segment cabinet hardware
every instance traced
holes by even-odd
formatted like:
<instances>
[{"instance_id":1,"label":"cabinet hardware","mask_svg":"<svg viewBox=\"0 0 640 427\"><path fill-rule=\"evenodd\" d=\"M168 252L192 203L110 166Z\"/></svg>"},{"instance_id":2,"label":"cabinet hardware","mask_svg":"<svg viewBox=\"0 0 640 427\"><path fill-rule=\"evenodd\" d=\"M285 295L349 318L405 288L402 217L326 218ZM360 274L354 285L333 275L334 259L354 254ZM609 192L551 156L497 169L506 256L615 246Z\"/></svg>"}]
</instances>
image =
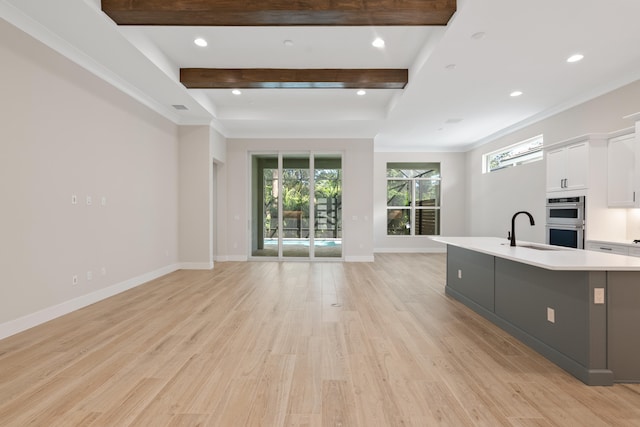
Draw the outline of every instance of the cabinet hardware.
<instances>
[{"instance_id":1,"label":"cabinet hardware","mask_svg":"<svg viewBox=\"0 0 640 427\"><path fill-rule=\"evenodd\" d=\"M600 247L601 250L611 251L614 249L607 247Z\"/></svg>"}]
</instances>

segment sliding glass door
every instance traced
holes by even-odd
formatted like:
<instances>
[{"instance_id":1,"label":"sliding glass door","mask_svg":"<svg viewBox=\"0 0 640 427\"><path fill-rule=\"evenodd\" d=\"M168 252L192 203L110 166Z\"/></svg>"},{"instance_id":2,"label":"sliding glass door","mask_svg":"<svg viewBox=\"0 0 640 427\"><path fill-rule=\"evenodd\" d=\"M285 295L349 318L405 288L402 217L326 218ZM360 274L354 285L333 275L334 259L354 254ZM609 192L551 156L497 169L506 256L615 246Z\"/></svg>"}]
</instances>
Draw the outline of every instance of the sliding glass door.
<instances>
[{"instance_id":1,"label":"sliding glass door","mask_svg":"<svg viewBox=\"0 0 640 427\"><path fill-rule=\"evenodd\" d=\"M323 258L342 258L342 220L341 216L342 184L341 155L281 153L252 155L252 256L285 259L297 258L306 259L318 257Z\"/></svg>"},{"instance_id":2,"label":"sliding glass door","mask_svg":"<svg viewBox=\"0 0 640 427\"><path fill-rule=\"evenodd\" d=\"M283 155L282 160L282 222L282 257L310 257L310 223L309 219L310 209L310 155Z\"/></svg>"},{"instance_id":3,"label":"sliding glass door","mask_svg":"<svg viewBox=\"0 0 640 427\"><path fill-rule=\"evenodd\" d=\"M252 227L251 231L252 237L252 255L264 257L279 257L280 230L279 225L279 200L280 188L279 159L277 154L268 154L266 155L255 155L251 157L252 167L251 195L252 205Z\"/></svg>"},{"instance_id":4,"label":"sliding glass door","mask_svg":"<svg viewBox=\"0 0 640 427\"><path fill-rule=\"evenodd\" d=\"M314 251L315 257L323 257L327 258L342 257L342 178L341 157L329 155L316 155L314 159Z\"/></svg>"}]
</instances>

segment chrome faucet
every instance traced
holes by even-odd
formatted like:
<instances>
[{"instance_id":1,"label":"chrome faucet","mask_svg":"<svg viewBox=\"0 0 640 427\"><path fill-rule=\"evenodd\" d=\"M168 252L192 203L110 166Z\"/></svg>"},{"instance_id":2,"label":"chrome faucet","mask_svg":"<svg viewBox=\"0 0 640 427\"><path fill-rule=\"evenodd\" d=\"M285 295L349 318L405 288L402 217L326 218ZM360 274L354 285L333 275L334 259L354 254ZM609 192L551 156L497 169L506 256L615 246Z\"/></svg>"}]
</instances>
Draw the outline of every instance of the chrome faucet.
<instances>
[{"instance_id":1,"label":"chrome faucet","mask_svg":"<svg viewBox=\"0 0 640 427\"><path fill-rule=\"evenodd\" d=\"M515 224L515 220L518 215L521 214L526 214L529 218L531 227L535 225L534 219L530 213L525 211L519 211L514 214L512 218L511 225L510 242L510 246L516 246Z\"/></svg>"}]
</instances>

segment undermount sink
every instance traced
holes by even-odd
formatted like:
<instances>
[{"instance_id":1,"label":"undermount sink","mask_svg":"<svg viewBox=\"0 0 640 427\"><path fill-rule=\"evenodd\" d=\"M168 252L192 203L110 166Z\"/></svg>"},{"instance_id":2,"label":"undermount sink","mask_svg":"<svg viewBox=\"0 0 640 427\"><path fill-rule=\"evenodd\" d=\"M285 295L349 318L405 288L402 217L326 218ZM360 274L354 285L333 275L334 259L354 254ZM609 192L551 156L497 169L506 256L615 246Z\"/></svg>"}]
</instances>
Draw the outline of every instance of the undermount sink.
<instances>
[{"instance_id":1,"label":"undermount sink","mask_svg":"<svg viewBox=\"0 0 640 427\"><path fill-rule=\"evenodd\" d=\"M532 245L522 244L524 245L517 245L517 246L531 249L547 251L556 251L561 250L563 249L559 247L557 248L551 247L547 247Z\"/></svg>"},{"instance_id":2,"label":"undermount sink","mask_svg":"<svg viewBox=\"0 0 640 427\"><path fill-rule=\"evenodd\" d=\"M531 249L545 251L560 251L564 249L561 247L554 247L542 246L527 244L517 244L516 247L519 247ZM509 243L501 243L501 245L509 246Z\"/></svg>"}]
</instances>

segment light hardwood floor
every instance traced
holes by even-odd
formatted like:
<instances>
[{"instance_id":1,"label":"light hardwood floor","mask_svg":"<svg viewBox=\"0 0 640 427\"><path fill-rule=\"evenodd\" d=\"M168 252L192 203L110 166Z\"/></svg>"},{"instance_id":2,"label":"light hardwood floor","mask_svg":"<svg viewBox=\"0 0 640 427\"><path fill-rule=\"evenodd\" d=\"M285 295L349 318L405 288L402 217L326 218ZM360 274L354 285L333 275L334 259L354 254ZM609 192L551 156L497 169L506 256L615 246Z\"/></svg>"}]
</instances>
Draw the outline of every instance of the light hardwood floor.
<instances>
[{"instance_id":1,"label":"light hardwood floor","mask_svg":"<svg viewBox=\"0 0 640 427\"><path fill-rule=\"evenodd\" d=\"M0 341L0 426L311 426L640 426L640 385L586 386L504 332L444 294L444 255L382 254L372 263L335 263L279 262L217 263L214 271L179 271L122 294L7 339Z\"/></svg>"}]
</instances>

